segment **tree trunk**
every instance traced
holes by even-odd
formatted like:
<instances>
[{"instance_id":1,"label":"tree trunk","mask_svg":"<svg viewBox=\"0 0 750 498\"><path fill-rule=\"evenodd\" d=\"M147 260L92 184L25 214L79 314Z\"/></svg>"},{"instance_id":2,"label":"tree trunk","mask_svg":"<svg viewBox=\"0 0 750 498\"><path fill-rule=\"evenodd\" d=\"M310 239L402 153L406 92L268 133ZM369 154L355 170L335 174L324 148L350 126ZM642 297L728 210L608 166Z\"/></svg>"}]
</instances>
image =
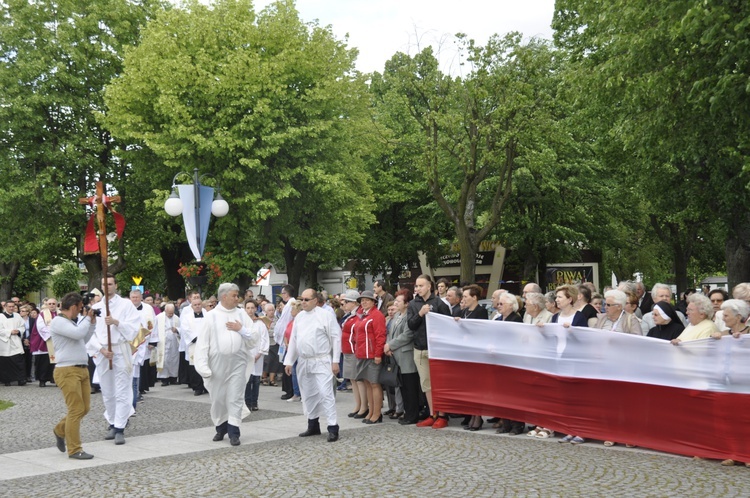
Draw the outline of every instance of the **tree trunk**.
<instances>
[{"instance_id":1,"label":"tree trunk","mask_svg":"<svg viewBox=\"0 0 750 498\"><path fill-rule=\"evenodd\" d=\"M526 254L523 264L523 268L521 278L524 281L529 282L533 282L538 283L538 277L537 273L538 265L538 259L537 255L533 250L529 250Z\"/></svg>"},{"instance_id":2,"label":"tree trunk","mask_svg":"<svg viewBox=\"0 0 750 498\"><path fill-rule=\"evenodd\" d=\"M744 282L750 282L750 213L741 217L733 219L730 228L725 247L728 282L730 292L738 284Z\"/></svg>"},{"instance_id":3,"label":"tree trunk","mask_svg":"<svg viewBox=\"0 0 750 498\"><path fill-rule=\"evenodd\" d=\"M185 297L185 280L178 272L179 262L189 262L192 258L192 254L186 241L171 246L160 249L160 255L163 262L167 287L166 291L169 299L174 301L181 297Z\"/></svg>"},{"instance_id":4,"label":"tree trunk","mask_svg":"<svg viewBox=\"0 0 750 498\"><path fill-rule=\"evenodd\" d=\"M3 261L0 265L0 300L6 301L10 299L12 296L14 284L20 268L20 262L15 262L5 263Z\"/></svg>"},{"instance_id":5,"label":"tree trunk","mask_svg":"<svg viewBox=\"0 0 750 498\"><path fill-rule=\"evenodd\" d=\"M689 285L688 270L688 266L689 256L686 257L679 244L676 244L673 251L674 261L675 283L678 296L687 289Z\"/></svg>"},{"instance_id":6,"label":"tree trunk","mask_svg":"<svg viewBox=\"0 0 750 498\"><path fill-rule=\"evenodd\" d=\"M457 227L458 240L460 252L460 277L459 286L464 286L476 282L476 257L478 250L479 241L475 241L476 237L472 230L467 227L463 223L459 223Z\"/></svg>"},{"instance_id":7,"label":"tree trunk","mask_svg":"<svg viewBox=\"0 0 750 498\"><path fill-rule=\"evenodd\" d=\"M286 237L282 237L283 249L286 266L288 283L294 287L298 295L301 293L300 284L302 273L303 273L308 252L302 250L298 250L294 248Z\"/></svg>"}]
</instances>

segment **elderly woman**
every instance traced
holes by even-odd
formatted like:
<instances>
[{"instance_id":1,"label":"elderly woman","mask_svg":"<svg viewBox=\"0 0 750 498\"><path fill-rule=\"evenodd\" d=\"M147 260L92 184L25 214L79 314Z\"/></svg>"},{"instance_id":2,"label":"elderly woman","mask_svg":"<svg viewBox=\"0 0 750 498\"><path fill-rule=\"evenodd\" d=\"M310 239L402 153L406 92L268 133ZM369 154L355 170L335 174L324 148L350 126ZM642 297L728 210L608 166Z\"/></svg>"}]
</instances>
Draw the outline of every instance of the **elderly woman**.
<instances>
[{"instance_id":1,"label":"elderly woman","mask_svg":"<svg viewBox=\"0 0 750 498\"><path fill-rule=\"evenodd\" d=\"M546 310L544 294L532 292L525 295L525 306L526 312L523 318L523 323L531 324L546 323L551 321L553 314Z\"/></svg>"},{"instance_id":2,"label":"elderly woman","mask_svg":"<svg viewBox=\"0 0 750 498\"><path fill-rule=\"evenodd\" d=\"M728 293L723 289L719 288L715 288L708 293L708 297L712 304L714 312L713 320L719 330L722 331L729 329L723 318L723 312L721 307L724 302L729 299Z\"/></svg>"},{"instance_id":3,"label":"elderly woman","mask_svg":"<svg viewBox=\"0 0 750 498\"><path fill-rule=\"evenodd\" d=\"M723 302L721 306L721 310L723 314L728 334L724 334L724 331L714 332L711 336L716 339L720 339L725 335L731 335L735 338L740 338L742 335L747 334L750 329L746 322L750 313L750 305L744 301L737 299L731 299Z\"/></svg>"},{"instance_id":4,"label":"elderly woman","mask_svg":"<svg viewBox=\"0 0 750 498\"><path fill-rule=\"evenodd\" d=\"M508 292L500 294L499 299L499 307L498 312L502 317L502 321L522 323L523 320L518 312L519 306L516 296Z\"/></svg>"},{"instance_id":5,"label":"elderly woman","mask_svg":"<svg viewBox=\"0 0 750 498\"><path fill-rule=\"evenodd\" d=\"M622 291L618 290L610 290L605 293L605 313L599 315L596 322L593 327L594 328L637 335L642 335L641 324L632 312L627 312L626 307L628 304L628 295ZM632 297L636 297L633 293Z\"/></svg>"},{"instance_id":6,"label":"elderly woman","mask_svg":"<svg viewBox=\"0 0 750 498\"><path fill-rule=\"evenodd\" d=\"M367 393L364 383L355 381L356 373L357 359L355 353L355 334L354 329L359 321L358 311L359 307L358 301L360 294L357 290L349 289L340 297L341 307L345 313L342 323L342 336L341 340L342 348L342 352L344 357L342 378L351 380L353 384L352 389L354 395L355 409L347 415L351 418L363 419L369 415L369 406L367 403Z\"/></svg>"},{"instance_id":7,"label":"elderly woman","mask_svg":"<svg viewBox=\"0 0 750 498\"><path fill-rule=\"evenodd\" d=\"M687 303L686 312L689 324L685 329L680 336L672 340L672 344L677 345L681 342L702 339L711 337L714 333L719 331L712 320L714 312L713 307L708 297L701 294L693 293L687 297Z\"/></svg>"},{"instance_id":8,"label":"elderly woman","mask_svg":"<svg viewBox=\"0 0 750 498\"><path fill-rule=\"evenodd\" d=\"M364 419L362 423L371 424L382 423L382 414L383 390L379 381L382 359L387 334L384 315L377 309L377 299L372 291L364 290L358 300L363 311L360 321L354 326L355 336L355 352L357 359L357 370L356 380L365 384L368 405L371 407L369 417Z\"/></svg>"},{"instance_id":9,"label":"elderly woman","mask_svg":"<svg viewBox=\"0 0 750 498\"><path fill-rule=\"evenodd\" d=\"M560 311L557 307L556 302L556 294L553 290L544 294L545 300L545 307L553 316Z\"/></svg>"},{"instance_id":10,"label":"elderly woman","mask_svg":"<svg viewBox=\"0 0 750 498\"><path fill-rule=\"evenodd\" d=\"M678 337L683 331L685 327L677 314L677 312L669 302L663 301L654 304L652 315L655 326L649 330L646 336L670 341Z\"/></svg>"},{"instance_id":11,"label":"elderly woman","mask_svg":"<svg viewBox=\"0 0 750 498\"><path fill-rule=\"evenodd\" d=\"M413 354L414 343L413 338L413 332L407 325L407 310L409 302L413 299L413 295L408 289L403 289L396 293L395 304L396 312L392 320L384 350L385 354L391 356L395 359L400 371L399 375L400 387L404 410L403 419L399 420L400 425L409 425L418 423L420 390L419 383L419 376Z\"/></svg>"}]
</instances>

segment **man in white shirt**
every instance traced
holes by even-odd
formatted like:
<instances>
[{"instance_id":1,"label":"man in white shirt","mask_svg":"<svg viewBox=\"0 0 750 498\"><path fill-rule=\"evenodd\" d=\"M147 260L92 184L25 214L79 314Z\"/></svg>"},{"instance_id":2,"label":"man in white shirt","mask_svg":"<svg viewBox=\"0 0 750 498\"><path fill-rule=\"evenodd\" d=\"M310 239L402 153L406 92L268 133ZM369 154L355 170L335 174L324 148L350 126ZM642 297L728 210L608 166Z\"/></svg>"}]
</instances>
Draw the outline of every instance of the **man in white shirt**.
<instances>
[{"instance_id":1,"label":"man in white shirt","mask_svg":"<svg viewBox=\"0 0 750 498\"><path fill-rule=\"evenodd\" d=\"M298 314L294 321L290 343L284 362L286 373L291 376L292 366L297 360L297 373L305 414L308 420L308 429L299 436L304 437L321 434L319 420L320 415L324 415L328 422L328 442L337 441L339 437L334 392L334 380L339 371L338 359L341 353L341 330L334 315L317 306L317 292L313 289L306 289L300 298L303 311Z\"/></svg>"},{"instance_id":2,"label":"man in white shirt","mask_svg":"<svg viewBox=\"0 0 750 498\"><path fill-rule=\"evenodd\" d=\"M105 298L93 305L91 309L98 310L103 319L97 320L95 332L87 344L87 350L96 363L96 377L98 377L105 409L104 416L110 426L105 438L107 440L114 440L117 445L125 444L124 430L129 417L134 413L132 384L133 372L132 355L130 342L136 338L140 327L141 316L131 301L123 298L117 294L117 285L114 276L108 275L102 281ZM111 344L111 352L108 347L108 327L110 332ZM109 315L105 316L105 303L109 305Z\"/></svg>"}]
</instances>

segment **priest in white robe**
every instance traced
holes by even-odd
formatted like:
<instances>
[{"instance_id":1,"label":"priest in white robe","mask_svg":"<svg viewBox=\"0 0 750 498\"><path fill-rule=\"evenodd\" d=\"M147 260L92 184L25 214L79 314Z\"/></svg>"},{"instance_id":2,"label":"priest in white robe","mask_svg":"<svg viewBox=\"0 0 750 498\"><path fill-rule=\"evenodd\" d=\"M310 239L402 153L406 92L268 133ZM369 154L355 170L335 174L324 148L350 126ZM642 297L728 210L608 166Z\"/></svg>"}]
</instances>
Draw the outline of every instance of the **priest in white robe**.
<instances>
[{"instance_id":1,"label":"priest in white robe","mask_svg":"<svg viewBox=\"0 0 750 498\"><path fill-rule=\"evenodd\" d=\"M10 386L12 382L17 382L20 387L26 384L25 363L25 356L21 336L25 327L20 314L16 313L16 304L9 300L5 305L3 313L0 313L0 380L6 386Z\"/></svg>"},{"instance_id":2,"label":"priest in white robe","mask_svg":"<svg viewBox=\"0 0 750 498\"><path fill-rule=\"evenodd\" d=\"M297 376L302 398L305 414L308 420L308 429L299 436L304 437L321 434L319 420L320 415L326 416L328 424L328 442L337 441L339 437L334 392L335 377L338 373L341 348L341 329L334 314L317 306L317 292L313 289L306 289L298 300L302 302L303 311L295 317L289 346L284 362L287 374L291 375L292 365L297 361Z\"/></svg>"},{"instance_id":3,"label":"priest in white robe","mask_svg":"<svg viewBox=\"0 0 750 498\"><path fill-rule=\"evenodd\" d=\"M240 444L240 427L243 412L245 387L249 378L253 364L252 349L260 339L258 331L252 328L249 317L238 305L240 300L238 286L231 283L224 283L219 286L218 294L219 304L205 315L203 332L198 336L194 359L196 371L202 376L211 399L211 418L217 429L213 441L221 441L228 433L231 445L236 446Z\"/></svg>"},{"instance_id":4,"label":"priest in white robe","mask_svg":"<svg viewBox=\"0 0 750 498\"><path fill-rule=\"evenodd\" d=\"M177 379L179 367L179 361L180 335L179 331L180 321L176 315L174 305L170 303L165 306L164 312L156 316L156 331L158 335L158 341L156 351L156 365L158 374L157 377L162 380L162 386L177 383Z\"/></svg>"},{"instance_id":5,"label":"priest in white robe","mask_svg":"<svg viewBox=\"0 0 750 498\"><path fill-rule=\"evenodd\" d=\"M110 427L104 439L113 440L118 444L125 444L124 431L128 419L135 411L133 407L133 369L131 343L138 334L141 322L141 315L131 301L123 298L117 294L117 285L114 276L107 276L103 281L104 299L91 307L95 310L99 310L102 318L97 320L95 332L87 344L87 351L96 364L96 375L99 380L105 411L104 415ZM107 328L108 324L110 329L112 352L108 351L108 341ZM104 298L108 300L110 314L106 317Z\"/></svg>"}]
</instances>

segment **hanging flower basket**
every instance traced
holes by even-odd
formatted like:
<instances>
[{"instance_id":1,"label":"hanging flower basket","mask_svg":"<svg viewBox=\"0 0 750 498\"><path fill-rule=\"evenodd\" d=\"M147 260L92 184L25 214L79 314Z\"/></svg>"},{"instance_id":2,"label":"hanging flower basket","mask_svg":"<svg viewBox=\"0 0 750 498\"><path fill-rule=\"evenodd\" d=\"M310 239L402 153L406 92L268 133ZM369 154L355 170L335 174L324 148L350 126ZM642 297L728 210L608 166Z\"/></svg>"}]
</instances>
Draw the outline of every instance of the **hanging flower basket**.
<instances>
[{"instance_id":1,"label":"hanging flower basket","mask_svg":"<svg viewBox=\"0 0 750 498\"><path fill-rule=\"evenodd\" d=\"M212 284L218 282L222 274L221 269L217 263L213 261L211 253L205 253L202 261L194 261L184 264L180 262L178 273L192 286L203 286L207 284Z\"/></svg>"}]
</instances>

